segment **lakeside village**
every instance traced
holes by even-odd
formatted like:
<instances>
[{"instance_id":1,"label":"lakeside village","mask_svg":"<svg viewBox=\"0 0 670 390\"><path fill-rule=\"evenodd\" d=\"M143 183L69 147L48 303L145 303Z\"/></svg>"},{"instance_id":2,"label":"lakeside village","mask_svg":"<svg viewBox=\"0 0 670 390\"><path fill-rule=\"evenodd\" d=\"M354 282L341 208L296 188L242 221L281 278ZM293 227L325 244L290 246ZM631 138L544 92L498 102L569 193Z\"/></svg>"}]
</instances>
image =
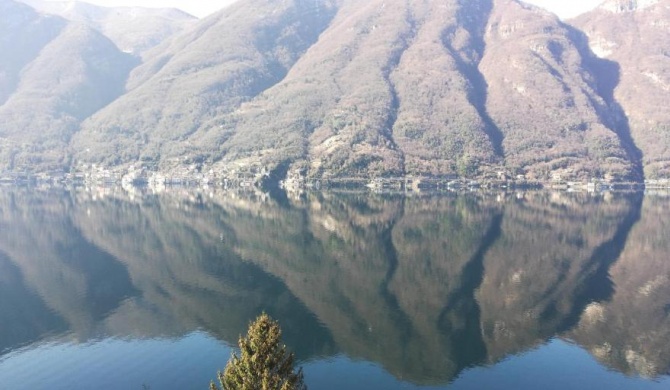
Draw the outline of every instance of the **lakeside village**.
<instances>
[{"instance_id":1,"label":"lakeside village","mask_svg":"<svg viewBox=\"0 0 670 390\"><path fill-rule=\"evenodd\" d=\"M615 182L595 178L588 181L573 181L565 178L570 177L570 173L555 173L551 180L544 182L528 180L522 175L512 175L504 171L499 171L484 178L464 178L456 176L430 177L417 177L405 176L401 177L345 178L327 178L313 179L306 177L298 170L289 171L282 177L275 177L267 168L260 166L239 166L235 169L217 169L199 164L183 165L165 172L152 170L146 167L136 166L109 168L95 164L79 166L71 172L59 170L40 173L0 173L0 184L29 185L83 185L135 187L144 186L157 190L168 186L240 188L251 187L261 188L278 187L290 193L295 193L311 190L342 189L351 190L369 190L375 192L395 192L456 191L482 189L544 189L597 192L611 190L663 190L670 189L670 179L647 180L643 183L631 183Z\"/></svg>"}]
</instances>

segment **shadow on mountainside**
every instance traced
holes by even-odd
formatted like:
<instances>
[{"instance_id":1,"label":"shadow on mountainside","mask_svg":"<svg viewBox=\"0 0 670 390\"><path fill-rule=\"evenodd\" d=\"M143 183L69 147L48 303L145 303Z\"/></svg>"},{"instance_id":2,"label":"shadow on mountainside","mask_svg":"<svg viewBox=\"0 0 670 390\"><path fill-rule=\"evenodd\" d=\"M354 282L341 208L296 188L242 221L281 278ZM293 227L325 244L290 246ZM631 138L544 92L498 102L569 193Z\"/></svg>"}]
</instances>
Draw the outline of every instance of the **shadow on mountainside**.
<instances>
[{"instance_id":1,"label":"shadow on mountainside","mask_svg":"<svg viewBox=\"0 0 670 390\"><path fill-rule=\"evenodd\" d=\"M473 11L464 7L460 9L461 15L458 20L470 21L475 14L474 20L469 24L461 26L470 33L472 52L468 61L463 58L464 53L459 53L450 41L449 36L454 33L453 28L445 30L442 34L442 43L452 56L459 71L471 84L467 92L467 98L470 103L474 107L484 123L484 129L493 147L495 154L500 158L504 158L504 150L503 143L504 135L488 113L486 106L489 86L483 74L478 67L486 48L486 43L484 39L484 33L491 13L493 9L493 1L485 0L468 5L482 8L481 10Z\"/></svg>"},{"instance_id":2,"label":"shadow on mountainside","mask_svg":"<svg viewBox=\"0 0 670 390\"><path fill-rule=\"evenodd\" d=\"M590 49L589 40L585 33L569 25L565 24L570 36L575 43L583 61L583 67L593 75L595 82L594 90L604 99L606 104L605 111L601 109L596 110L599 117L605 125L618 135L622 147L626 152L634 167L636 177L631 179L643 182L645 178L642 159L644 154L636 144L631 134L629 119L620 103L615 99L614 92L620 83L621 75L621 66L616 62L599 57ZM592 101L593 107L598 107L597 103Z\"/></svg>"}]
</instances>

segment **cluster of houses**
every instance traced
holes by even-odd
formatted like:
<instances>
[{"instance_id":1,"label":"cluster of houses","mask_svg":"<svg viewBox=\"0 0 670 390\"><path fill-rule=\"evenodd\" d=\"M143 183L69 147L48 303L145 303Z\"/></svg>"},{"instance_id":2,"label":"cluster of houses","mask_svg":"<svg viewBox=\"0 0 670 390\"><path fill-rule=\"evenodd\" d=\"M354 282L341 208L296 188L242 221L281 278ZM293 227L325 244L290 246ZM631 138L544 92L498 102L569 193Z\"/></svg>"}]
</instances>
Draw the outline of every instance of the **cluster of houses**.
<instances>
[{"instance_id":1,"label":"cluster of houses","mask_svg":"<svg viewBox=\"0 0 670 390\"><path fill-rule=\"evenodd\" d=\"M15 184L41 183L64 184L131 185L154 185L221 186L226 187L232 185L243 187L252 186L261 181L263 177L267 176L267 171L263 168L254 168L231 170L215 170L211 168L207 168L200 164L180 165L168 171L156 171L140 165L132 165L125 167L110 168L95 164L83 164L68 172L57 170L40 173L18 173L0 174L0 183Z\"/></svg>"},{"instance_id":2,"label":"cluster of houses","mask_svg":"<svg viewBox=\"0 0 670 390\"><path fill-rule=\"evenodd\" d=\"M159 189L166 186L236 187L258 187L269 175L269 170L261 166L240 166L235 169L224 169L194 164L175 164L174 168L161 172L141 165L132 165L121 168L110 168L94 164L83 164L68 172L57 170L37 174L23 173L0 174L0 183L13 184L28 184L32 183L98 185L107 186L120 185L125 188L137 186L148 186ZM297 193L312 189L320 190L323 185L332 188L368 188L374 191L409 191L416 192L428 190L461 190L485 188L549 188L563 190L590 191L601 191L613 188L648 189L670 189L670 179L649 179L642 183L617 183L599 179L592 179L586 182L565 180L562 174L555 173L549 182L541 182L529 180L523 175L511 175L503 170L482 179L467 179L456 176L432 177L413 177L409 176L389 177L324 179L320 180L308 178L298 169L288 171L285 179L279 182L280 187L290 193Z\"/></svg>"}]
</instances>

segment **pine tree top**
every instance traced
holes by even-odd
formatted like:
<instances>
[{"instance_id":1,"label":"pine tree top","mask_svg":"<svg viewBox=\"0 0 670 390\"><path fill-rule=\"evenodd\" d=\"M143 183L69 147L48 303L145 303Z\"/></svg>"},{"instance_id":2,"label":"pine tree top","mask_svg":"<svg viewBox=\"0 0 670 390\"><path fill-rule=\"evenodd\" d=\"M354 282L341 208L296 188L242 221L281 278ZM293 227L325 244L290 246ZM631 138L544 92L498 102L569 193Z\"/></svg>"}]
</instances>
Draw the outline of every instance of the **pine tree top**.
<instances>
[{"instance_id":1,"label":"pine tree top","mask_svg":"<svg viewBox=\"0 0 670 390\"><path fill-rule=\"evenodd\" d=\"M234 352L223 373L218 372L218 378L223 390L306 390L303 380L303 374L301 368L294 372L294 363L295 359L293 353L287 351L286 346L281 343L281 329L278 322L263 312L257 319L250 323L247 335L239 339L240 356L238 356ZM217 386L212 382L210 386L210 390L218 390Z\"/></svg>"}]
</instances>

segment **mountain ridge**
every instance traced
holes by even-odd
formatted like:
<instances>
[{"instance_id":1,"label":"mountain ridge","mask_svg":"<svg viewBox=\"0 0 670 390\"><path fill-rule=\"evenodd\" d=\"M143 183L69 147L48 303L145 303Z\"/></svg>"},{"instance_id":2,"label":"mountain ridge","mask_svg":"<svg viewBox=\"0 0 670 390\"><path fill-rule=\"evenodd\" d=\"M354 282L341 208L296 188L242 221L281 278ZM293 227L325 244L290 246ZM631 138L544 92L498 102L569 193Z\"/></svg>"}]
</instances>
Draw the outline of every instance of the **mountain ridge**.
<instances>
[{"instance_id":1,"label":"mountain ridge","mask_svg":"<svg viewBox=\"0 0 670 390\"><path fill-rule=\"evenodd\" d=\"M130 166L173 175L214 172L225 178L238 170L318 178L409 176L428 177L517 177L531 181L576 180L640 181L670 176L670 137L664 137L670 124L662 109L667 53L664 42L655 47L632 31L653 14L649 35L657 36L670 19L667 0L628 3L612 0L581 17L565 22L543 9L514 0L450 0L442 5L420 0L408 0L392 6L381 0L362 3L349 0L251 0L234 4L172 35L142 53L142 60L127 73L117 97L87 117L73 131L67 146L65 170L88 170L93 165L123 174ZM631 101L643 91L634 91L637 71L653 84L643 90L656 94L649 110L631 110ZM658 58L654 51L662 50L654 69L639 69L632 58ZM606 47L614 38L602 38L616 30L629 43ZM645 48L627 49L638 38ZM642 126L646 119L654 119L651 126ZM12 94L0 88L0 96ZM607 29L605 21L617 24Z\"/></svg>"},{"instance_id":2,"label":"mountain ridge","mask_svg":"<svg viewBox=\"0 0 670 390\"><path fill-rule=\"evenodd\" d=\"M620 70L616 88L612 91L613 97L619 101L629 129L631 139L639 146L645 175L651 178L666 177L670 174L670 116L665 108L670 97L670 75L667 70L670 65L670 44L667 43L670 38L670 2L659 0L636 1L627 3L619 0L608 0L599 8L570 21L575 27L584 32L593 48L600 56L613 63Z\"/></svg>"},{"instance_id":3,"label":"mountain ridge","mask_svg":"<svg viewBox=\"0 0 670 390\"><path fill-rule=\"evenodd\" d=\"M20 10L23 20L22 24L29 27L21 34L14 36L12 41L3 43L22 52L27 48L24 59L9 58L1 64L0 75L14 69L15 87L0 91L0 96L7 96L0 106L0 116L3 120L0 130L0 161L2 170L47 171L64 167L70 164L69 139L76 132L81 121L113 100L123 93L123 82L136 60L131 56L122 52L107 38L98 32L84 25L69 22L59 17L40 14L21 4L3 1L0 5L4 7L8 5ZM47 25L46 35L35 34L31 27ZM0 29L10 30L12 26L2 25ZM18 46L15 42L24 43Z\"/></svg>"},{"instance_id":4,"label":"mountain ridge","mask_svg":"<svg viewBox=\"0 0 670 390\"><path fill-rule=\"evenodd\" d=\"M73 22L82 23L100 32L109 38L123 51L135 54L141 55L171 36L187 29L198 20L194 17L178 9L170 8L162 8L154 9L139 7L107 7L95 5L79 1L19 0L42 13L56 15Z\"/></svg>"}]
</instances>

